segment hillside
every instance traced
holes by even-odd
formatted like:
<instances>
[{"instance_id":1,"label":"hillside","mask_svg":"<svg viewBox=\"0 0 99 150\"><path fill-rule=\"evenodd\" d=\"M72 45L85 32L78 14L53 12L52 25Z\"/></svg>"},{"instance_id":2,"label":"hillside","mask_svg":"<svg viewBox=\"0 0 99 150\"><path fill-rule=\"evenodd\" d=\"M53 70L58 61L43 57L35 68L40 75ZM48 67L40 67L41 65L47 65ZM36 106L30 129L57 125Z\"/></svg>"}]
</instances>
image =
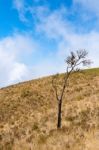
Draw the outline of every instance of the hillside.
<instances>
[{"instance_id":1,"label":"hillside","mask_svg":"<svg viewBox=\"0 0 99 150\"><path fill-rule=\"evenodd\" d=\"M62 129L57 130L56 126L57 122L57 102L55 98L55 94L52 87L52 76L22 83L4 88L0 89L0 150L99 150L99 68L95 69L85 70L83 74L73 74L70 79L70 83L68 87L65 92L62 110ZM61 73L59 80L59 86L61 89L61 82L63 75Z\"/></svg>"}]
</instances>

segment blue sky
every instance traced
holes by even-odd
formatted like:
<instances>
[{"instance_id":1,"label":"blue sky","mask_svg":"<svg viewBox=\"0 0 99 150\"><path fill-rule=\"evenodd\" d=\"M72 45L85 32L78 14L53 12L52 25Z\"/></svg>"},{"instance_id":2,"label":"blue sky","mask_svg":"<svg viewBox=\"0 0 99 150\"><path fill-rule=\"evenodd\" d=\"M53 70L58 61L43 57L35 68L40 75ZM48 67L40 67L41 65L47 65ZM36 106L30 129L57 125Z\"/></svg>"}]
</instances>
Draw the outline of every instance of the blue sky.
<instances>
[{"instance_id":1,"label":"blue sky","mask_svg":"<svg viewBox=\"0 0 99 150\"><path fill-rule=\"evenodd\" d=\"M99 2L96 0L92 1L92 0L36 0L4 0L2 1L0 0L0 87L1 87L16 83L26 80L28 80L56 73L65 71L65 65L64 60L71 50L85 49L89 52L89 56L94 63L91 67L98 67L99 61Z\"/></svg>"}]
</instances>

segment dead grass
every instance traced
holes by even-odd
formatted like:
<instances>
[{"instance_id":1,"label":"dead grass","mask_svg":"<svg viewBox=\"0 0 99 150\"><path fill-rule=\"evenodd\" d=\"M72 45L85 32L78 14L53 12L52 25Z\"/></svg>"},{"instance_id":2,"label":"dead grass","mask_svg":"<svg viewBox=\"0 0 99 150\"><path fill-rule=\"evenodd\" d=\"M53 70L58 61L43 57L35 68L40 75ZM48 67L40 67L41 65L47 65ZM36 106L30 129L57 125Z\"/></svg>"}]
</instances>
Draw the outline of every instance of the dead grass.
<instances>
[{"instance_id":1,"label":"dead grass","mask_svg":"<svg viewBox=\"0 0 99 150\"><path fill-rule=\"evenodd\" d=\"M58 130L56 129L57 117L57 102L55 98L55 94L52 88L51 82L52 80L52 76L36 80L26 82L11 86L0 90L0 150L61 150L59 149L66 150L99 150L98 144L99 138L98 133L99 135L99 69L84 70L84 75L80 74L73 74L70 80L69 85L65 92L62 111L62 129ZM59 86L61 90L61 85L63 76L63 74L59 76Z\"/></svg>"}]
</instances>

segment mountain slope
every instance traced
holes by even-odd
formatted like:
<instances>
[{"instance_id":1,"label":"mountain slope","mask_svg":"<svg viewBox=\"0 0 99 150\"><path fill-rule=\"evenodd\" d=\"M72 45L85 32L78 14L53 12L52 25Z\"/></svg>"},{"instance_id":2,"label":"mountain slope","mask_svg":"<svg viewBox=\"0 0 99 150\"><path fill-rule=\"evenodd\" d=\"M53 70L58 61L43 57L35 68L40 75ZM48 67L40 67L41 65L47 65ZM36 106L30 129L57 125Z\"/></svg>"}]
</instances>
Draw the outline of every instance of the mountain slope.
<instances>
[{"instance_id":1,"label":"mountain slope","mask_svg":"<svg viewBox=\"0 0 99 150\"><path fill-rule=\"evenodd\" d=\"M62 113L62 129L57 130L56 126L57 122L57 102L55 98L55 94L52 87L52 76L36 80L26 82L11 86L0 90L0 150L57 150L61 150L59 149L66 150L99 150L99 142L98 144L99 138L99 68L95 69L85 70L83 74L73 74L70 79L69 83L69 87L66 89L63 102ZM59 78L59 89L61 89L61 85L62 79L64 75L62 73Z\"/></svg>"}]
</instances>

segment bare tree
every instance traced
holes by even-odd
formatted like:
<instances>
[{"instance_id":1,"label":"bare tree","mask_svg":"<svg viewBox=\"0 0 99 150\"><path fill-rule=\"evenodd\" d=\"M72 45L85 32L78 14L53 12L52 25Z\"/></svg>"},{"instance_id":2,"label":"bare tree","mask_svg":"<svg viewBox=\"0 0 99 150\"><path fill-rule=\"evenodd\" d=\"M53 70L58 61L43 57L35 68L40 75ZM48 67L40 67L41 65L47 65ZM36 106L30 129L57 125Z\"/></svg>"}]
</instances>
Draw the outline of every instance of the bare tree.
<instances>
[{"instance_id":1,"label":"bare tree","mask_svg":"<svg viewBox=\"0 0 99 150\"><path fill-rule=\"evenodd\" d=\"M63 98L65 90L68 85L68 80L73 72L79 72L80 70L81 65L86 66L90 64L91 62L91 61L87 59L88 52L85 50L79 50L75 52L72 51L68 57L67 57L65 61L66 65L67 65L65 74L64 75L63 83L62 88L59 95L58 90L58 85L57 87L56 82L58 75L55 75L52 80L52 85L55 91L56 97L58 104L58 117L57 124L57 128L61 128L61 119L62 115L61 114L62 110L62 106Z\"/></svg>"}]
</instances>

